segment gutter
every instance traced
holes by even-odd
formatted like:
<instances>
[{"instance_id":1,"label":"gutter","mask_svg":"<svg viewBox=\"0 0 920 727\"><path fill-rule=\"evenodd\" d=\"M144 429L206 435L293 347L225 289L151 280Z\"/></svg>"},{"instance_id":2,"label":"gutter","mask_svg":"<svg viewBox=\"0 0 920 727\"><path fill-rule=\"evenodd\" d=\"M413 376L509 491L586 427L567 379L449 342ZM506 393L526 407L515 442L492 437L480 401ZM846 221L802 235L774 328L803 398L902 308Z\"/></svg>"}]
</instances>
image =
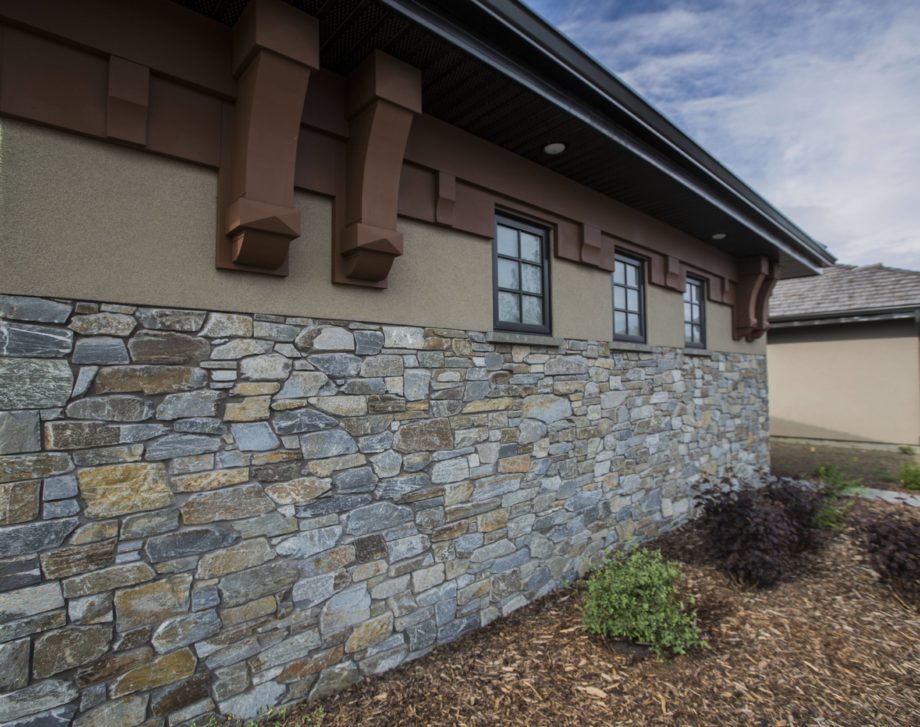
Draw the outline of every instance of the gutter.
<instances>
[{"instance_id":1,"label":"gutter","mask_svg":"<svg viewBox=\"0 0 920 727\"><path fill-rule=\"evenodd\" d=\"M559 66L569 75L667 147L670 153L687 163L762 220L776 226L792 239L791 243L785 241L745 214L740 213L705 189L664 155L662 160L608 119L584 107L583 103L566 95L507 56L483 42L432 7L417 0L381 0L384 4L468 53L483 60L520 84L586 124L676 181L780 250L813 271L836 260L826 249L797 227L703 150L627 87L616 79L583 52L520 4L506 0L469 0L469 4L501 23L533 49ZM803 251L814 259L805 258ZM641 106L635 111L629 106Z\"/></svg>"},{"instance_id":2,"label":"gutter","mask_svg":"<svg viewBox=\"0 0 920 727\"><path fill-rule=\"evenodd\" d=\"M771 329L785 329L840 324L877 322L895 320L915 320L920 322L920 307L905 308L869 309L846 311L831 312L819 314L802 314L794 316L787 316L771 317L769 321Z\"/></svg>"}]
</instances>

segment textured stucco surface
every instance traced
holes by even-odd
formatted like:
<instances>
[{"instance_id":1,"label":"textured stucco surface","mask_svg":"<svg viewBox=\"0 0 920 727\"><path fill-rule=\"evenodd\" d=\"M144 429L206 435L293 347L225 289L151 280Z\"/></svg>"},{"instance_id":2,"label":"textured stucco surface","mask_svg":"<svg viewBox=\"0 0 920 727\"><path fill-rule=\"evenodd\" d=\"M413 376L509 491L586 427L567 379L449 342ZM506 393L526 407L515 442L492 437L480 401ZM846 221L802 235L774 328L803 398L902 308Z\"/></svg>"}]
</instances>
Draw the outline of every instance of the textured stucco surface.
<instances>
[{"instance_id":1,"label":"textured stucco surface","mask_svg":"<svg viewBox=\"0 0 920 727\"><path fill-rule=\"evenodd\" d=\"M487 239L401 218L399 226L405 237L405 254L395 262L386 291L330 283L332 204L330 198L299 192L294 203L301 212L303 236L292 243L288 278L216 270L213 263L216 216L216 173L212 170L143 152L17 121L0 119L0 289L13 293L75 297L226 310L323 317L486 330L492 328L491 253ZM607 273L556 258L551 263L555 337L609 339L612 324L610 279ZM680 293L651 285L647 286L649 345L682 346L682 305ZM731 340L731 307L708 302L708 349L762 354L763 342L751 344Z\"/></svg>"},{"instance_id":2,"label":"textured stucco surface","mask_svg":"<svg viewBox=\"0 0 920 727\"><path fill-rule=\"evenodd\" d=\"M920 361L918 339L913 321L883 323L864 323L775 330L770 333L767 359L770 396L770 429L773 436L864 442L919 444L920 440Z\"/></svg>"}]
</instances>

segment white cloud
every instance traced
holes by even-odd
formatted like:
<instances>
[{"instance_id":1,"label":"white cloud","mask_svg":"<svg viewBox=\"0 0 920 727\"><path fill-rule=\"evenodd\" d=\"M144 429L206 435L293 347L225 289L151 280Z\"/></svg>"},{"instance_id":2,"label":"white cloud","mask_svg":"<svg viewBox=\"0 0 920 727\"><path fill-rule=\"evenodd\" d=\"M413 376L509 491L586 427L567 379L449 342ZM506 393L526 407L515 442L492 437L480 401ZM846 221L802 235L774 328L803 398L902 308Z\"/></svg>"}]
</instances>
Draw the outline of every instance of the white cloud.
<instances>
[{"instance_id":1,"label":"white cloud","mask_svg":"<svg viewBox=\"0 0 920 727\"><path fill-rule=\"evenodd\" d=\"M629 15L621 2L598 2L531 0L536 9L651 102L806 231L825 244L844 262L878 262L920 269L920 42L920 4L912 0L806 0L802 2L738 2L647 4Z\"/></svg>"}]
</instances>

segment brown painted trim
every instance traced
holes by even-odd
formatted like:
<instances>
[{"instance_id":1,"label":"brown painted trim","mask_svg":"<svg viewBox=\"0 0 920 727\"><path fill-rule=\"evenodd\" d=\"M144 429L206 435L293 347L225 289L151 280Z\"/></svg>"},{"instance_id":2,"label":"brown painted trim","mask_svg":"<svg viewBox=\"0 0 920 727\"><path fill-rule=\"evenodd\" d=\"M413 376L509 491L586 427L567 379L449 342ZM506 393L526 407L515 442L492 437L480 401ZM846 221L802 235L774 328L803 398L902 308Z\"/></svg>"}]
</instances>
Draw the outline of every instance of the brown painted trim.
<instances>
[{"instance_id":1,"label":"brown painted trim","mask_svg":"<svg viewBox=\"0 0 920 727\"><path fill-rule=\"evenodd\" d=\"M148 67L113 56L109 62L108 91L106 114L106 135L111 138L142 146L147 145L147 130L150 87L150 73Z\"/></svg>"},{"instance_id":2,"label":"brown painted trim","mask_svg":"<svg viewBox=\"0 0 920 727\"><path fill-rule=\"evenodd\" d=\"M743 339L750 342L762 336L769 327L768 320L768 303L775 281L775 264L762 256L738 260L739 278L737 289L737 300L734 309L734 339L739 340Z\"/></svg>"},{"instance_id":3,"label":"brown painted trim","mask_svg":"<svg viewBox=\"0 0 920 727\"><path fill-rule=\"evenodd\" d=\"M346 157L345 228L336 232L336 249L333 255L333 282L386 288L388 274L396 257L403 255L403 239L397 228L400 181L406 144L413 118L421 109L421 75L418 70L380 51L373 51L349 77L346 101L346 114L349 126Z\"/></svg>"},{"instance_id":4,"label":"brown painted trim","mask_svg":"<svg viewBox=\"0 0 920 727\"><path fill-rule=\"evenodd\" d=\"M234 30L233 61L238 93L233 120L229 158L222 157L220 180L228 188L218 193L222 224L218 225L216 263L221 268L286 275L289 244L300 235L300 212L293 207L295 165L300 126L311 70L318 69L319 33L317 21L278 0L250 0Z\"/></svg>"}]
</instances>

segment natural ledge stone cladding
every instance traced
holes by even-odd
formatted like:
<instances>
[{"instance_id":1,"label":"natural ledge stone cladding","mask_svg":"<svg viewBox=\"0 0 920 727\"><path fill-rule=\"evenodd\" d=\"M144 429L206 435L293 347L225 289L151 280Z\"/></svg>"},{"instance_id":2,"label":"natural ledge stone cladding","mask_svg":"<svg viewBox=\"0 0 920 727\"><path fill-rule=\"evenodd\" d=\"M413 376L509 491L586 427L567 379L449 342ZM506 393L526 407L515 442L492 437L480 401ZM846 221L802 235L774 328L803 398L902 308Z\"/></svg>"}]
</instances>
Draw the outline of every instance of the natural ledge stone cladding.
<instances>
[{"instance_id":1,"label":"natural ledge stone cladding","mask_svg":"<svg viewBox=\"0 0 920 727\"><path fill-rule=\"evenodd\" d=\"M0 724L110 726L202 724L215 711L251 717L259 708L329 694L359 679L397 666L538 598L583 570L604 548L656 532L690 514L690 488L700 477L745 473L766 464L766 382L763 356L734 354L690 356L673 349L612 353L605 342L566 341L560 349L486 342L486 333L0 296Z\"/></svg>"}]
</instances>

